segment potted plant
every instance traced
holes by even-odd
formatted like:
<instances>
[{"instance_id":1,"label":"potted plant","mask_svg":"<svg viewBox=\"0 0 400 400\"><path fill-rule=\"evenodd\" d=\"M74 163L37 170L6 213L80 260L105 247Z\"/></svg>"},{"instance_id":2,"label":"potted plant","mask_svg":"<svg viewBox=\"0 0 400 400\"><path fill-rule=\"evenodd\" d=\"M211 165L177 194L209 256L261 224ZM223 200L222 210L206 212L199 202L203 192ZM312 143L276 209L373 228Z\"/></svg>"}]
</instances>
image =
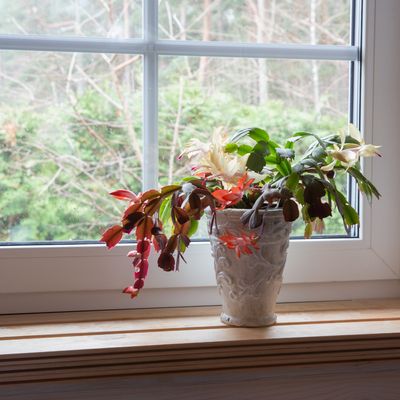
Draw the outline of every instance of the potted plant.
<instances>
[{"instance_id":1,"label":"potted plant","mask_svg":"<svg viewBox=\"0 0 400 400\"><path fill-rule=\"evenodd\" d=\"M104 233L101 239L110 249L121 240L124 234L133 234L137 241L136 250L130 252L134 271L134 284L122 290L134 299L143 287L149 266L148 258L152 246L158 254L158 267L166 271L178 270L181 261L201 218L206 214L218 286L223 297L223 310L220 319L225 323L242 326L265 326L273 324L276 319L274 311L277 296L280 289L292 222L301 217L305 224L304 237L309 239L314 232L322 233L325 218L331 217L334 207L340 213L346 232L359 223L359 216L337 185L339 176L350 175L355 179L361 192L371 201L372 197L380 197L378 190L361 172L360 158L378 155L378 146L365 143L359 131L351 124L340 132L323 137L307 132L297 132L281 145L272 140L264 129L248 128L237 131L230 138L221 130L216 130L210 143L203 143L196 139L190 140L180 157L187 160L192 172L179 183L135 194L127 190L118 190L110 194L117 199L127 201L128 205L121 218L121 224L113 226ZM297 146L304 149L301 155L295 152ZM307 147L304 142L307 138L313 140Z\"/></svg>"}]
</instances>

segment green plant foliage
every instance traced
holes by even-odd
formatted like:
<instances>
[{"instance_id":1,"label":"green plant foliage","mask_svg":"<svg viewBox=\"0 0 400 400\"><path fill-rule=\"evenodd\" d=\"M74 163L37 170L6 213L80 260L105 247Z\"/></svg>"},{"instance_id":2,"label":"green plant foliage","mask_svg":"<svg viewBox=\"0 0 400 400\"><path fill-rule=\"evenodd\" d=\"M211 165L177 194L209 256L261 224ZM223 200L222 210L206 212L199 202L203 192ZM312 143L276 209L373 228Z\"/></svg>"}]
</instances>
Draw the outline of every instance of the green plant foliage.
<instances>
[{"instance_id":1,"label":"green plant foliage","mask_svg":"<svg viewBox=\"0 0 400 400\"><path fill-rule=\"evenodd\" d=\"M115 121L111 126L105 125L96 127L98 137L88 134L88 129L77 116L71 115L69 110L55 105L45 115L39 112L14 109L3 112L0 123L2 127L12 121L16 128L16 145L10 144L4 128L0 130L0 174L2 178L0 182L0 241L60 240L97 239L100 232L114 217L115 205L104 197L104 193L115 189L122 182L115 178L115 164L99 163L99 156L109 157L112 151L119 153L124 158L123 175L127 187L140 192L140 182L135 179L131 172L138 169L137 160L129 154L126 129L118 127L119 122L123 128L123 119L119 121L114 109L89 88L79 97L76 108L86 120ZM224 113L235 115L232 124L244 124L253 119L268 121L268 130L278 132L274 139L283 141L288 136L288 127L310 128L314 122L311 114L307 115L294 110L286 110L282 102L272 102L266 107L239 105L235 101L227 99ZM206 101L200 90L193 88L187 94L185 119L181 122L187 126L181 137L182 144L198 132L211 131L221 116L217 108L218 96ZM229 151L236 151L241 155L252 153L248 166L260 172L265 165L277 165L283 177L288 171L288 166L282 156L286 156L271 143L265 130L253 130L252 137L263 139L258 146L247 143L229 144ZM164 129L170 126L168 113L160 113L160 136L167 140L171 131ZM325 117L322 125L324 133L337 126L337 121ZM336 218L326 227L336 233L340 230L340 220ZM96 171L96 178L89 176L79 168L82 164ZM160 162L161 177L166 174L169 162L161 157ZM106 148L100 140L101 136L112 139L112 148ZM172 86L164 96L175 100ZM369 195L372 187L361 182L363 190ZM61 172L59 166L61 154L70 154L69 159L64 155ZM206 230L204 226L200 228L200 236L206 237ZM36 143L47 143L46 149ZM135 125L135 131L139 131L141 126ZM183 174L187 171L179 166ZM73 182L79 182L79 189ZM57 133L57 140L52 139Z\"/></svg>"}]
</instances>

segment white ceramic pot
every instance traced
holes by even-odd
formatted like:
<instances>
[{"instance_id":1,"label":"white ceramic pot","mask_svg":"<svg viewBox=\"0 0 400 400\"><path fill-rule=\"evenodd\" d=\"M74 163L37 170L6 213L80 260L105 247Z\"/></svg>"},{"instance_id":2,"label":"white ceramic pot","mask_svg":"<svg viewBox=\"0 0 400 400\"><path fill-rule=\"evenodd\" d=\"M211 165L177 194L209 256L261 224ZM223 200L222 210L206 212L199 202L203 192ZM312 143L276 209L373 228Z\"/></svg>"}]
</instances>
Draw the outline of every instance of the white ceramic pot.
<instances>
[{"instance_id":1,"label":"white ceramic pot","mask_svg":"<svg viewBox=\"0 0 400 400\"><path fill-rule=\"evenodd\" d=\"M282 275L285 264L291 229L291 223L285 221L281 210L269 210L262 213L264 220L264 231L257 243L259 250L252 249L252 255L242 254L239 259L234 250L228 248L219 238L223 234L229 233L239 236L241 232L251 233L249 229L241 223L240 218L245 210L233 209L217 211L217 225L214 224L210 239L215 268L217 284L222 298L222 308L221 321L231 325L252 327L273 325L276 321L275 309L276 301L282 282ZM207 213L208 223L210 224L211 214ZM254 230L259 234L260 229Z\"/></svg>"}]
</instances>

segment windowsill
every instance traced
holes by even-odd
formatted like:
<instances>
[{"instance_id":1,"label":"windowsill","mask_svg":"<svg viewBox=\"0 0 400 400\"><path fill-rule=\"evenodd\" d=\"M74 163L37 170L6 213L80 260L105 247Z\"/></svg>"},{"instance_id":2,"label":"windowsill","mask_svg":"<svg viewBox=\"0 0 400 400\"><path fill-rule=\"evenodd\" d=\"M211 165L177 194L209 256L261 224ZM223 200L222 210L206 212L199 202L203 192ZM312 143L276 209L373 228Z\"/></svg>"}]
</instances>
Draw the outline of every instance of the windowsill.
<instances>
[{"instance_id":1,"label":"windowsill","mask_svg":"<svg viewBox=\"0 0 400 400\"><path fill-rule=\"evenodd\" d=\"M62 313L11 315L0 316L0 383L107 376L112 376L255 367L314 364L331 362L391 360L400 358L400 299L282 304L277 306L278 324L268 328L234 328L221 324L218 317L219 307L207 307Z\"/></svg>"}]
</instances>

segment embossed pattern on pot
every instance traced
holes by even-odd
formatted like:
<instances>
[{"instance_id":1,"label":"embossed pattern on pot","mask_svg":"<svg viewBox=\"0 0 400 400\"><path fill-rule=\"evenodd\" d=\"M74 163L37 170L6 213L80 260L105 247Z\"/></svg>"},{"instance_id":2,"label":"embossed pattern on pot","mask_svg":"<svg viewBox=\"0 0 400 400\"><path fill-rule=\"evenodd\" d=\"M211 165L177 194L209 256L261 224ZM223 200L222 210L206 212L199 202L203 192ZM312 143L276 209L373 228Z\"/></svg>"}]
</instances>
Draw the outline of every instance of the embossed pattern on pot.
<instances>
[{"instance_id":1,"label":"embossed pattern on pot","mask_svg":"<svg viewBox=\"0 0 400 400\"><path fill-rule=\"evenodd\" d=\"M266 326L274 324L276 320L275 309L276 300L282 283L282 275L285 264L291 229L291 223L285 221L281 209L263 211L264 225L262 235L260 229L251 231L241 223L240 218L245 210L233 209L217 210L217 218L210 235L210 239L218 288L223 299L223 308L221 316L221 320L225 323L238 326ZM239 259L233 250L228 248L219 238L225 234L232 234L239 237L242 231L247 233L256 232L261 235L257 243L259 250L252 249L253 254L243 254ZM211 221L211 213L207 213L209 226Z\"/></svg>"}]
</instances>

